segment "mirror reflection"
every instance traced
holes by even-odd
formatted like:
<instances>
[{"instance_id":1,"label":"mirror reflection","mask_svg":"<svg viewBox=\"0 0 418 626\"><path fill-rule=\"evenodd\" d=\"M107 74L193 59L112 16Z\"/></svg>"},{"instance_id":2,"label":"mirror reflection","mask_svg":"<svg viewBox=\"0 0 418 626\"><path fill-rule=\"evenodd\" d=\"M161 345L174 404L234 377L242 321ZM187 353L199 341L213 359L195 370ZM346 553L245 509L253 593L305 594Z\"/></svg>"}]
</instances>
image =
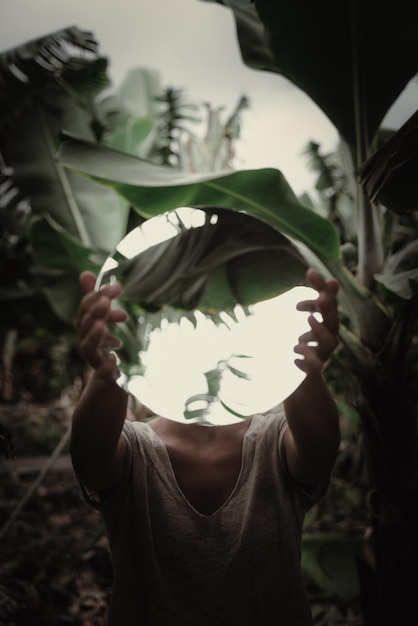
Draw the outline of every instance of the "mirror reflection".
<instances>
[{"instance_id":1,"label":"mirror reflection","mask_svg":"<svg viewBox=\"0 0 418 626\"><path fill-rule=\"evenodd\" d=\"M126 388L150 412L178 421L199 421L205 423L232 423L255 413L267 412L291 394L303 380L304 375L294 363L293 347L299 335L307 330L306 314L296 311L296 302L312 295L312 289L297 286L278 296L267 297L253 305L234 303L223 310L216 307L219 302L232 303L227 294L220 295L220 287L212 275L221 272L214 259L201 260L205 239L213 241L221 212L184 207L147 220L130 232L118 245L114 253L106 261L97 278L96 289L110 281L119 280L125 285L121 303L137 321L136 330L124 329L121 336L125 347L118 352L121 374L118 383ZM236 243L222 241L218 249L217 261L236 257ZM240 214L228 211L228 220L231 216L240 223ZM268 227L250 217L252 228L255 222L263 229ZM273 237L282 238L278 232Z\"/></svg>"}]
</instances>

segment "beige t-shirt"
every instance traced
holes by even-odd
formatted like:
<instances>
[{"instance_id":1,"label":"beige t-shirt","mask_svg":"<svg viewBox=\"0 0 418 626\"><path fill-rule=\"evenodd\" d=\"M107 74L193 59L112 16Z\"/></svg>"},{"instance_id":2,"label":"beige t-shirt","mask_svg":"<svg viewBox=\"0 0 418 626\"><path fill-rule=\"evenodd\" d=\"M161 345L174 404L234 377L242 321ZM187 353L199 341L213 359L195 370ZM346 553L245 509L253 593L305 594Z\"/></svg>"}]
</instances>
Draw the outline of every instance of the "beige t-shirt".
<instances>
[{"instance_id":1,"label":"beige t-shirt","mask_svg":"<svg viewBox=\"0 0 418 626\"><path fill-rule=\"evenodd\" d=\"M100 501L82 490L88 502L100 510L105 521L114 570L114 582L109 617L109 626L309 626L312 621L300 568L301 534L304 514L323 494L325 488L318 491L316 496L306 494L290 477L286 469L282 440L287 424L283 413L254 416L243 440L242 465L236 484L227 501L212 515L202 515L190 504L178 486L165 444L147 423L125 422L123 434L129 445L121 481Z\"/></svg>"}]
</instances>

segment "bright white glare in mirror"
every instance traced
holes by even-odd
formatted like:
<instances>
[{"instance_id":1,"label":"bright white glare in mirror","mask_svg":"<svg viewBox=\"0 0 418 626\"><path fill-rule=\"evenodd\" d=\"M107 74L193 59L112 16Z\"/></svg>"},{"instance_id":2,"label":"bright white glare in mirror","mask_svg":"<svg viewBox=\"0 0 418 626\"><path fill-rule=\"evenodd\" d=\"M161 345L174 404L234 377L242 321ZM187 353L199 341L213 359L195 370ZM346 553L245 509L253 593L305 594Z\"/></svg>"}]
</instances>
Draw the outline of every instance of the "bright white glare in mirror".
<instances>
[{"instance_id":1,"label":"bright white glare in mirror","mask_svg":"<svg viewBox=\"0 0 418 626\"><path fill-rule=\"evenodd\" d=\"M252 306L253 315L241 318L237 324L229 317L230 330L224 325L217 326L198 313L197 329L186 319L181 324L169 323L164 329L157 329L152 332L150 345L142 358L147 371L145 377L134 377L130 382L128 388L131 393L157 414L179 421L187 421L184 416L185 403L191 396L207 393L207 384L204 373L215 368L219 361L230 359L231 366L249 375L249 380L237 376L224 368L220 397L231 410L246 416L271 409L291 394L303 380L306 375L293 363L296 356L293 351L299 336L308 329L307 314L296 310L296 303L303 299L315 297L317 293L311 288L297 287L283 295ZM213 403L204 416L205 421L219 424L232 423L241 419L226 411L220 403ZM247 358L230 355L251 355ZM198 408L194 404L190 409Z\"/></svg>"}]
</instances>

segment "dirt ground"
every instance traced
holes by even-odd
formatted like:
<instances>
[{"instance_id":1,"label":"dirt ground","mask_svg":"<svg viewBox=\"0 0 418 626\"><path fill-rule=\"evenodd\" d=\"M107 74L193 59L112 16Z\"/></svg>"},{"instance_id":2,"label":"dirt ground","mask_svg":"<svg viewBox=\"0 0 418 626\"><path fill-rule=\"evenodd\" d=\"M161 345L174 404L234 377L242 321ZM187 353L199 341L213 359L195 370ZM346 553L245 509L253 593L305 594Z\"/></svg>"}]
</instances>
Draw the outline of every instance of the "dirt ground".
<instances>
[{"instance_id":1,"label":"dirt ground","mask_svg":"<svg viewBox=\"0 0 418 626\"><path fill-rule=\"evenodd\" d=\"M53 471L45 478L0 542L0 625L5 626L50 626L61 625L104 626L112 574L110 561L99 515L85 504L80 495L78 487L71 473ZM33 476L6 476L3 472L0 484L0 520L2 526L33 481Z\"/></svg>"},{"instance_id":2,"label":"dirt ground","mask_svg":"<svg viewBox=\"0 0 418 626\"><path fill-rule=\"evenodd\" d=\"M83 501L67 456L59 458L58 462L47 474L0 540L0 626L57 626L66 625L89 626L105 626L112 576L111 563L99 514ZM48 405L0 405L0 423L13 433L14 453L16 459L7 459L0 455L0 534L8 522L13 512L36 480L40 470L67 429L71 418L71 409L68 402L59 401ZM26 462L28 456L35 458Z\"/></svg>"}]
</instances>

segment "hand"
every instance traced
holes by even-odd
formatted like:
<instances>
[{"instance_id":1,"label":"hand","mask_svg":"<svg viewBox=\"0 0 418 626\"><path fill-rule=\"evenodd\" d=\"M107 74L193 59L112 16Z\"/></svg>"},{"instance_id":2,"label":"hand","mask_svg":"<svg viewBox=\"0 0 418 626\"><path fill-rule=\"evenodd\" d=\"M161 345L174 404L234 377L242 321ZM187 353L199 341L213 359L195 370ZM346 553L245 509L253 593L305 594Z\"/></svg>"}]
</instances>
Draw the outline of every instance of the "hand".
<instances>
[{"instance_id":1,"label":"hand","mask_svg":"<svg viewBox=\"0 0 418 626\"><path fill-rule=\"evenodd\" d=\"M325 365L338 344L337 336L339 324L337 302L338 282L334 279L326 281L320 274L312 269L308 269L306 276L312 287L318 291L318 298L314 300L306 300L298 303L297 310L306 311L313 313L318 312L323 317L321 322L316 319L314 315L310 315L308 319L310 330L299 337L299 341L294 349L295 353L300 354L303 358L295 360L296 365L307 374L313 374L322 372Z\"/></svg>"},{"instance_id":2,"label":"hand","mask_svg":"<svg viewBox=\"0 0 418 626\"><path fill-rule=\"evenodd\" d=\"M109 380L116 380L119 375L116 363L116 356L107 350L115 350L120 347L120 340L115 336L109 333L108 326L111 324L126 321L127 315L125 311L111 308L112 301L119 296L122 291L122 286L119 282L102 287L98 292L94 291L96 276L91 272L83 272L80 276L80 283L85 294L81 302L76 326L78 338L78 348L81 355L92 368L96 370L100 377Z\"/></svg>"}]
</instances>

